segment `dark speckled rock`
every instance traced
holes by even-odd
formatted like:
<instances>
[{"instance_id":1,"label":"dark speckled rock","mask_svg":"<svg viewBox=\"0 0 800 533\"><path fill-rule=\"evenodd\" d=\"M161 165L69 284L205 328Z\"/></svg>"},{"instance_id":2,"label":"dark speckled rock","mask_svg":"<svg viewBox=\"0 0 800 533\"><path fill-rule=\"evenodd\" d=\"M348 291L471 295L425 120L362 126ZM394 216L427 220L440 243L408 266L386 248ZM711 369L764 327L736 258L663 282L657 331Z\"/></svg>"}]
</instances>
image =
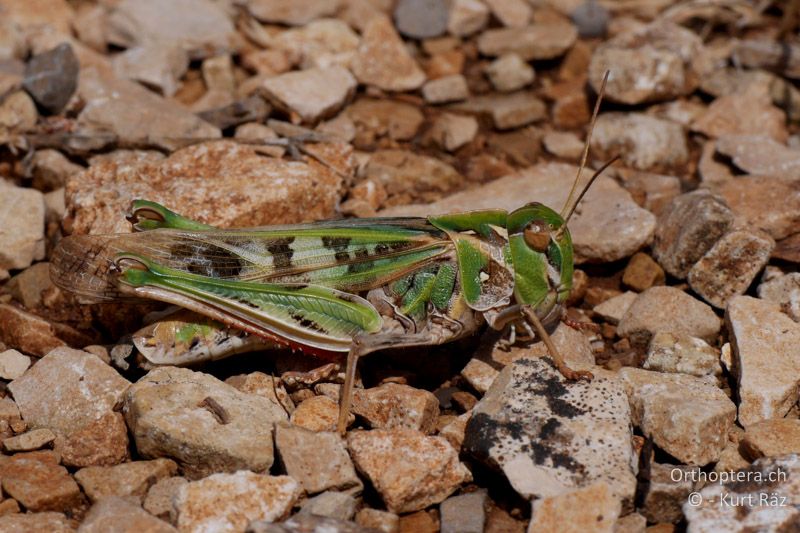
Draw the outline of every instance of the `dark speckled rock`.
<instances>
[{"instance_id":1,"label":"dark speckled rock","mask_svg":"<svg viewBox=\"0 0 800 533\"><path fill-rule=\"evenodd\" d=\"M624 508L631 508L636 479L630 465L634 455L631 440L630 410L623 386L614 374L594 368L595 379L590 382L566 382L547 358L522 358L506 367L477 406L467 428L463 449L489 466L501 469L517 492L528 498L539 498L557 495L598 481L605 481L616 498L622 500Z\"/></svg>"}]
</instances>

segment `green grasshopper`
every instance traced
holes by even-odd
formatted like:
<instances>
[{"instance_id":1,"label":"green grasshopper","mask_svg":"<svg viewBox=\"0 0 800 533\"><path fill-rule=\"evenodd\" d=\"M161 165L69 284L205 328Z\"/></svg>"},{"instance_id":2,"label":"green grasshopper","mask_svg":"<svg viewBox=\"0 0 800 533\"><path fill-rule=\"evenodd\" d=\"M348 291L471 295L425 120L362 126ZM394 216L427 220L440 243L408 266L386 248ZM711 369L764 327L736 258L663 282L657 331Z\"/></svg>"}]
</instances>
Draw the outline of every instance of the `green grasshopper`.
<instances>
[{"instance_id":1,"label":"green grasshopper","mask_svg":"<svg viewBox=\"0 0 800 533\"><path fill-rule=\"evenodd\" d=\"M496 330L508 330L512 343L517 332L531 339L535 333L544 341L558 370L568 379L593 378L589 372L570 369L550 339L545 327L560 318L572 286L573 248L567 223L587 189L612 160L595 173L574 202L570 202L581 174L580 170L561 214L537 202L512 211L484 210L435 216L332 220L305 224L235 229L221 229L187 219L156 203L142 200L134 201L128 217L137 232L131 234L70 236L62 240L51 258L51 277L58 286L96 302L139 297L175 304L261 338L325 358L340 358L347 353L344 385L340 394L339 433L345 432L358 359L372 352L389 348L444 344L474 334L485 323ZM589 152L585 145L581 170Z\"/></svg>"}]
</instances>

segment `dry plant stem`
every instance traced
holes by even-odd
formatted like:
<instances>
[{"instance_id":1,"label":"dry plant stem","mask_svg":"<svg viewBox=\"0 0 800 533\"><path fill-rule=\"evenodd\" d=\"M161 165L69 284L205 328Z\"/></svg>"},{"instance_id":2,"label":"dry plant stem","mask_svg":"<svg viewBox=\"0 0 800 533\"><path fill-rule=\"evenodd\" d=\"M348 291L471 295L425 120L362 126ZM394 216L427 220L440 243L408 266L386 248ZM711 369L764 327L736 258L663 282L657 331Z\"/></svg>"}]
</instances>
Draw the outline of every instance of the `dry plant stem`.
<instances>
[{"instance_id":1,"label":"dry plant stem","mask_svg":"<svg viewBox=\"0 0 800 533\"><path fill-rule=\"evenodd\" d=\"M535 313L530 307L524 306L522 309L526 317L536 330L537 333L545 344L554 363L561 374L568 380L577 380L582 379L591 380L594 376L590 371L574 370L569 367L555 346L551 338Z\"/></svg>"}]
</instances>

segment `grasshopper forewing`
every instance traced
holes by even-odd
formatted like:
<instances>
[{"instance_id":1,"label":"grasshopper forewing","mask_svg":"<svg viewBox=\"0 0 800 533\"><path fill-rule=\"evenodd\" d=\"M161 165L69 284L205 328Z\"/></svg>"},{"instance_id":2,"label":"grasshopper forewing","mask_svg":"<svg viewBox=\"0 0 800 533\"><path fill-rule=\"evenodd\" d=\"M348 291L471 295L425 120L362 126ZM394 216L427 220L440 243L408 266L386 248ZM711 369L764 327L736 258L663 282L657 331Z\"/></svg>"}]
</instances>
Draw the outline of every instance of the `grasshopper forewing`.
<instances>
[{"instance_id":1,"label":"grasshopper forewing","mask_svg":"<svg viewBox=\"0 0 800 533\"><path fill-rule=\"evenodd\" d=\"M559 318L572 285L573 253L571 238L566 223L583 194L572 204L571 194L561 213L535 202L513 211L489 210L419 218L380 218L326 221L309 224L221 230L184 218L157 203L136 200L128 216L137 232L131 234L70 236L61 241L51 260L51 276L57 285L95 302L137 297L173 303L259 337L323 357L347 357L345 380L340 396L339 431L345 432L358 357L385 348L443 344L475 333L484 324L533 337L534 331L544 340L557 367L568 379L591 378L591 373L570 370L549 338L544 325ZM589 151L587 142L581 169Z\"/></svg>"}]
</instances>

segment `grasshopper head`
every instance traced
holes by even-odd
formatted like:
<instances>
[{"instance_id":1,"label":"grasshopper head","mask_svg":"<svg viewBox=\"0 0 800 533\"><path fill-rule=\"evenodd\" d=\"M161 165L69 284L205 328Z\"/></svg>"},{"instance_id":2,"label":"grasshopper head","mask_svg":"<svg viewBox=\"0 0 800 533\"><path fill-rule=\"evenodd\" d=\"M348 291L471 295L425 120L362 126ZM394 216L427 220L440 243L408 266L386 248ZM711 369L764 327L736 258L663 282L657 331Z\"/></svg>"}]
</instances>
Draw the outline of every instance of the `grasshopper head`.
<instances>
[{"instance_id":1,"label":"grasshopper head","mask_svg":"<svg viewBox=\"0 0 800 533\"><path fill-rule=\"evenodd\" d=\"M568 296L572 286L573 262L573 250L571 236L561 215L550 208L539 203L531 203L509 214L507 224L510 250L515 273L515 284L514 293L517 304L530 304L540 316L546 315L559 303L563 302Z\"/></svg>"}]
</instances>

